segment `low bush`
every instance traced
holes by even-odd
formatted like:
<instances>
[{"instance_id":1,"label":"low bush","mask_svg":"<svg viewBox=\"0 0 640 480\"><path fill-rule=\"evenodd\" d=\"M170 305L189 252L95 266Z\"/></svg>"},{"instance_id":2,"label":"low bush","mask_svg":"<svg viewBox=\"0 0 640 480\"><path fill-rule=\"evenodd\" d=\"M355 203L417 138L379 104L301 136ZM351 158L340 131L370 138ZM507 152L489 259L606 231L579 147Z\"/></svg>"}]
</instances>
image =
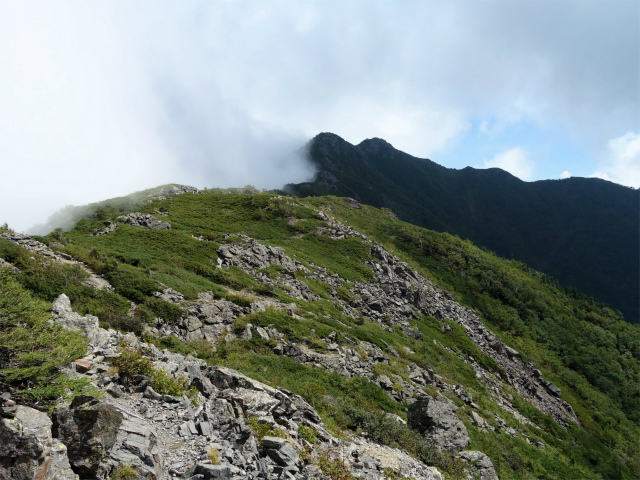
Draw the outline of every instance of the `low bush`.
<instances>
[{"instance_id":1,"label":"low bush","mask_svg":"<svg viewBox=\"0 0 640 480\"><path fill-rule=\"evenodd\" d=\"M116 270L107 274L108 279L115 289L117 293L137 303L143 303L147 297L152 295L155 291L160 291L159 285L148 276L138 269L121 263Z\"/></svg>"},{"instance_id":2,"label":"low bush","mask_svg":"<svg viewBox=\"0 0 640 480\"><path fill-rule=\"evenodd\" d=\"M252 431L256 436L261 443L263 438L267 436L282 438L288 438L287 434L281 430L276 428L272 428L268 423L261 423L257 417L250 417L246 420L248 425Z\"/></svg>"},{"instance_id":3,"label":"low bush","mask_svg":"<svg viewBox=\"0 0 640 480\"><path fill-rule=\"evenodd\" d=\"M207 451L207 459L214 465L218 465L220 464L220 460L219 453L218 449L214 447L210 447Z\"/></svg>"},{"instance_id":4,"label":"low bush","mask_svg":"<svg viewBox=\"0 0 640 480\"><path fill-rule=\"evenodd\" d=\"M153 297L149 297L144 300L143 305L154 313L156 316L161 318L170 323L174 323L187 312L177 305L165 301L159 298Z\"/></svg>"},{"instance_id":5,"label":"low bush","mask_svg":"<svg viewBox=\"0 0 640 480\"><path fill-rule=\"evenodd\" d=\"M139 478L139 473L132 465L127 463L128 464L119 464L110 476L110 480L135 480Z\"/></svg>"},{"instance_id":6,"label":"low bush","mask_svg":"<svg viewBox=\"0 0 640 480\"><path fill-rule=\"evenodd\" d=\"M106 320L109 326L114 329L125 332L132 332L138 336L141 336L144 328L144 323L139 316L132 316L125 313L118 313L111 316Z\"/></svg>"},{"instance_id":7,"label":"low bush","mask_svg":"<svg viewBox=\"0 0 640 480\"><path fill-rule=\"evenodd\" d=\"M84 355L89 341L80 333L67 330L58 325L50 322L49 305L37 299L17 281L14 275L7 268L0 268L0 388L5 387L15 393L17 397L29 397L45 404L80 393L88 393L89 386L86 380L74 380L59 374L59 368Z\"/></svg>"},{"instance_id":8,"label":"low bush","mask_svg":"<svg viewBox=\"0 0 640 480\"><path fill-rule=\"evenodd\" d=\"M118 373L126 378L131 379L136 375L142 375L150 377L149 384L157 393L178 396L192 393L189 389L189 383L187 379L180 377L174 377L161 367L156 367L150 358L144 355L147 353L141 349L131 347L128 343L123 343L120 347L119 352L119 356L113 360L113 365L117 369Z\"/></svg>"},{"instance_id":9,"label":"low bush","mask_svg":"<svg viewBox=\"0 0 640 480\"><path fill-rule=\"evenodd\" d=\"M307 426L301 423L298 427L298 432L301 438L311 444L315 444L319 433L314 427Z\"/></svg>"}]
</instances>

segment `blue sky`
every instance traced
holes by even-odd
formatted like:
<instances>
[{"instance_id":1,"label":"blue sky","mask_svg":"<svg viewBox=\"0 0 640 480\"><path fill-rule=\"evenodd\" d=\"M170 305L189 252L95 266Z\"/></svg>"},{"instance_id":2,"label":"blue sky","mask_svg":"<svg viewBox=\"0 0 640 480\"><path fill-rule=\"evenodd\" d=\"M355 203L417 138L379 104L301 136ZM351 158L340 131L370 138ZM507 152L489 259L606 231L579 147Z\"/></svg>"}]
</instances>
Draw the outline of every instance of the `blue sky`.
<instances>
[{"instance_id":1,"label":"blue sky","mask_svg":"<svg viewBox=\"0 0 640 480\"><path fill-rule=\"evenodd\" d=\"M640 187L640 3L636 0L461 0L349 1L249 0L93 2L0 0L0 221L24 231L67 204L79 205L174 181L199 187L255 185L265 189L308 179L314 173L298 154L300 147L319 132L334 132L354 144L373 137L383 138L402 151L449 167L504 168L525 181L572 176L596 176L636 188Z\"/></svg>"},{"instance_id":2,"label":"blue sky","mask_svg":"<svg viewBox=\"0 0 640 480\"><path fill-rule=\"evenodd\" d=\"M564 132L542 128L528 121L521 121L501 128L497 131L491 131L491 120L477 119L470 122L470 126L453 145L436 154L435 161L448 167L460 169L469 166L477 168L498 167L506 170L526 181L565 178L569 176L589 177L596 173L593 165L598 165L598 158L594 158L586 147L574 141Z\"/></svg>"}]
</instances>

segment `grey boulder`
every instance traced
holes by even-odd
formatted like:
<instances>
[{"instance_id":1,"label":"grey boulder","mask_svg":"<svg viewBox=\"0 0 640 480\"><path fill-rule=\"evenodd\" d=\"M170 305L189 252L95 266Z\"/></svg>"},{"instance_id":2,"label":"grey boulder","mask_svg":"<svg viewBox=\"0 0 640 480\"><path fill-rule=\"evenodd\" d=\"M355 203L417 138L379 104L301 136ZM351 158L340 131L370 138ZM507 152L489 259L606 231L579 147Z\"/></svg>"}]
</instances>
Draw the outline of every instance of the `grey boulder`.
<instances>
[{"instance_id":1,"label":"grey boulder","mask_svg":"<svg viewBox=\"0 0 640 480\"><path fill-rule=\"evenodd\" d=\"M468 446L471 441L465 426L455 413L457 407L445 395L439 394L436 398L426 395L421 397L408 408L408 425L430 439L440 448L451 452L462 450Z\"/></svg>"},{"instance_id":2,"label":"grey boulder","mask_svg":"<svg viewBox=\"0 0 640 480\"><path fill-rule=\"evenodd\" d=\"M51 421L46 414L25 406L17 406L14 418L0 418L0 480L78 480L78 476L71 469L67 455L67 448L58 440L51 437Z\"/></svg>"}]
</instances>

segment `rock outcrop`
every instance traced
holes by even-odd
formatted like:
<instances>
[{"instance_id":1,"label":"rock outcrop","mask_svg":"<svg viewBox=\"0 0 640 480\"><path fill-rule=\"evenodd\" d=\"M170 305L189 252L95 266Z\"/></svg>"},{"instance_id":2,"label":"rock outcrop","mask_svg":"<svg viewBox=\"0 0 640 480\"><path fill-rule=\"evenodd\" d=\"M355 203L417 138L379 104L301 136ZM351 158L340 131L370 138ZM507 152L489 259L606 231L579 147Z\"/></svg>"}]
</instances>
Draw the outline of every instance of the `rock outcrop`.
<instances>
[{"instance_id":1,"label":"rock outcrop","mask_svg":"<svg viewBox=\"0 0 640 480\"><path fill-rule=\"evenodd\" d=\"M495 471L494 465L493 464L488 456L482 452L478 451L464 451L460 453L461 458L465 459L468 463L469 476L475 480L499 480L499 478Z\"/></svg>"},{"instance_id":2,"label":"rock outcrop","mask_svg":"<svg viewBox=\"0 0 640 480\"><path fill-rule=\"evenodd\" d=\"M177 195L185 193L195 193L195 194L199 193L199 190L195 187L184 185L172 185L169 190L167 194L173 195Z\"/></svg>"},{"instance_id":3,"label":"rock outcrop","mask_svg":"<svg viewBox=\"0 0 640 480\"><path fill-rule=\"evenodd\" d=\"M46 262L54 262L63 264L76 266L82 269L88 276L83 284L95 289L103 289L113 291L113 287L103 278L97 275L88 268L85 264L74 259L69 254L52 249L53 243L48 246L40 242L25 234L13 233L0 233L0 237L11 241L35 254L42 255ZM64 245L58 244L61 248Z\"/></svg>"},{"instance_id":4,"label":"rock outcrop","mask_svg":"<svg viewBox=\"0 0 640 480\"><path fill-rule=\"evenodd\" d=\"M60 324L70 330L81 330L89 339L92 345L98 348L107 346L112 339L112 335L99 327L99 319L91 315L82 316L72 310L70 301L66 294L62 294L53 302L52 311L53 317L55 322Z\"/></svg>"},{"instance_id":5,"label":"rock outcrop","mask_svg":"<svg viewBox=\"0 0 640 480\"><path fill-rule=\"evenodd\" d=\"M427 395L421 397L408 408L407 418L409 426L433 440L438 447L451 452L463 450L471 443L466 427L454 412L458 409L444 394L438 394L436 398Z\"/></svg>"},{"instance_id":6,"label":"rock outcrop","mask_svg":"<svg viewBox=\"0 0 640 480\"><path fill-rule=\"evenodd\" d=\"M0 480L78 480L79 476L72 471L67 456L67 449L61 441L52 437L51 429L52 423L46 414L29 407L17 405L11 418L0 418Z\"/></svg>"},{"instance_id":7,"label":"rock outcrop","mask_svg":"<svg viewBox=\"0 0 640 480\"><path fill-rule=\"evenodd\" d=\"M134 227L141 228L145 228L157 230L171 229L171 225L167 222L159 220L150 214L143 214L139 212L135 212L117 217L118 221L122 222Z\"/></svg>"},{"instance_id":8,"label":"rock outcrop","mask_svg":"<svg viewBox=\"0 0 640 480\"><path fill-rule=\"evenodd\" d=\"M69 407L56 409L53 414L53 436L65 444L68 450L68 456L73 469L83 478L103 478L107 476L106 467L102 464L115 444L119 429L123 420L123 414L111 405L104 403L93 397L83 395L75 398Z\"/></svg>"}]
</instances>

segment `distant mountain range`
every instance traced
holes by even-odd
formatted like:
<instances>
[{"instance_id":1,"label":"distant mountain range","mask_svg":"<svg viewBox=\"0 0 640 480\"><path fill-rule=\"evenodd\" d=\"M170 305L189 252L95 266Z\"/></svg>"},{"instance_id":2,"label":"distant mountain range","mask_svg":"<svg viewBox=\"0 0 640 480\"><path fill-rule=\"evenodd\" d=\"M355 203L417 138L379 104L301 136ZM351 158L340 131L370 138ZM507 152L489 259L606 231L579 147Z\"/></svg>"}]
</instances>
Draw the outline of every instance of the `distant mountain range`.
<instances>
[{"instance_id":1,"label":"distant mountain range","mask_svg":"<svg viewBox=\"0 0 640 480\"><path fill-rule=\"evenodd\" d=\"M354 145L331 133L321 133L308 143L309 159L319 171L311 182L285 185L285 191L302 197L327 195L346 196L379 208L389 208L402 220L434 230L452 233L492 250L501 256L519 260L554 277L567 287L573 287L620 310L630 323L640 322L640 191L596 178L577 178L525 182L500 169L449 169L426 159L417 158L396 149L386 141L376 138Z\"/></svg>"}]
</instances>

